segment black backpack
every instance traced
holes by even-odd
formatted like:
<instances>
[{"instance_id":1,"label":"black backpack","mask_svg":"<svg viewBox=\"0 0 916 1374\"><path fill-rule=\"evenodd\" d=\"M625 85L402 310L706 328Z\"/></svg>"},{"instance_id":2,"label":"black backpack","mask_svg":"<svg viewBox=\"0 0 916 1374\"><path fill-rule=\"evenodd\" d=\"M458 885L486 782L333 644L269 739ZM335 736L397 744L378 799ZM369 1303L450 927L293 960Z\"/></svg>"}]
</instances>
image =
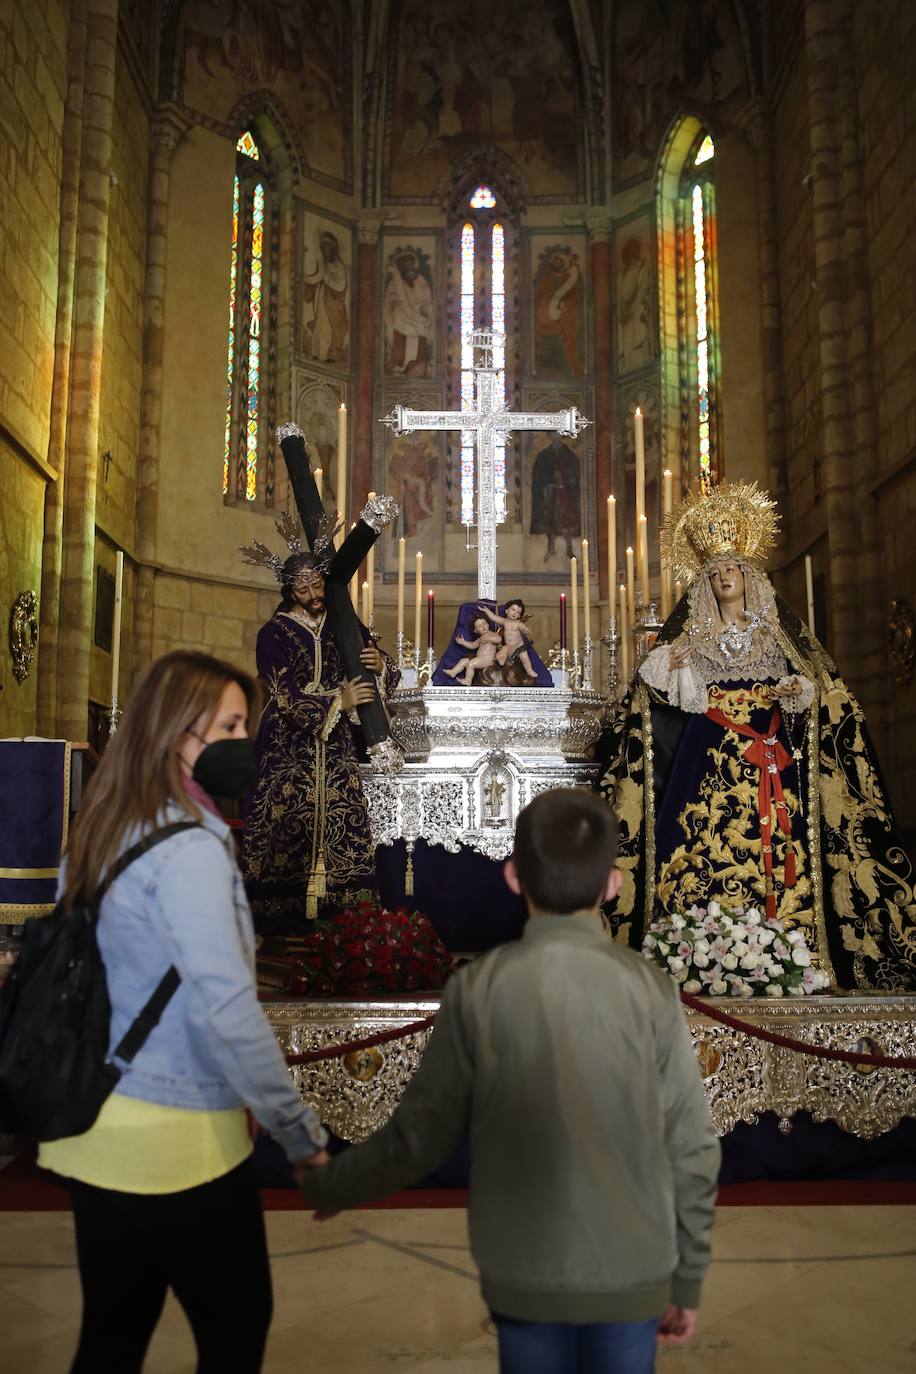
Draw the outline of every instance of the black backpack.
<instances>
[{"instance_id":1,"label":"black backpack","mask_svg":"<svg viewBox=\"0 0 916 1374\"><path fill-rule=\"evenodd\" d=\"M36 1141L47 1141L85 1133L93 1123L122 1074L114 1059L130 1063L146 1041L180 983L180 975L172 965L111 1056L108 1052L111 1012L106 973L97 942L97 924L102 898L115 879L143 853L179 832L198 827L194 821L174 822L148 835L122 855L109 870L92 904L78 898L68 912L59 903L48 916L30 919L25 924L19 955L0 994L0 1131Z\"/></svg>"}]
</instances>

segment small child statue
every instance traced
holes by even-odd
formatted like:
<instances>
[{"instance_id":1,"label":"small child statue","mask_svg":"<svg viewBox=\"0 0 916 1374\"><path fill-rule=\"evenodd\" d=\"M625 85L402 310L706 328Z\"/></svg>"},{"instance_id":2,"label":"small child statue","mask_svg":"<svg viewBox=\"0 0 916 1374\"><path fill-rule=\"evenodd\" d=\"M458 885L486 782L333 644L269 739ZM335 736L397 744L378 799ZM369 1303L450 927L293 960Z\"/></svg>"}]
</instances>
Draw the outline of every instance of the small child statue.
<instances>
[{"instance_id":1,"label":"small child statue","mask_svg":"<svg viewBox=\"0 0 916 1374\"><path fill-rule=\"evenodd\" d=\"M492 624L502 630L503 642L496 654L497 662L504 667L519 662L530 680L536 681L537 675L533 667L528 650L533 642L525 624L525 604L520 598L512 598L503 605L503 615L499 615L481 604L480 609Z\"/></svg>"},{"instance_id":2,"label":"small child statue","mask_svg":"<svg viewBox=\"0 0 916 1374\"><path fill-rule=\"evenodd\" d=\"M491 629L485 615L480 615L473 621L473 628L478 637L474 640L469 640L455 634L455 642L467 649L476 651L474 657L466 656L461 659L450 669L442 669L446 676L455 678L464 671L463 685L468 686L472 685L475 672L485 670L492 667L503 647L503 639L499 630Z\"/></svg>"}]
</instances>

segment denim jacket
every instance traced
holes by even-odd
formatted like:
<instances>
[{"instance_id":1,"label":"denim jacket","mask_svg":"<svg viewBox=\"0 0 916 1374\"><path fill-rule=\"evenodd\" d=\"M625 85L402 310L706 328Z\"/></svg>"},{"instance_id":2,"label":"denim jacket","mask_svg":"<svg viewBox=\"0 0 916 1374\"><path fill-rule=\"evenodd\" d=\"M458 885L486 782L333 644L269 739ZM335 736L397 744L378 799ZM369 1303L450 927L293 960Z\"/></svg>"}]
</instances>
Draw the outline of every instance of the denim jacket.
<instances>
[{"instance_id":1,"label":"denim jacket","mask_svg":"<svg viewBox=\"0 0 916 1374\"><path fill-rule=\"evenodd\" d=\"M323 1147L328 1139L313 1109L303 1104L293 1086L282 1054L257 998L254 971L254 933L249 907L234 855L230 829L222 820L205 810L200 828L178 833L138 858L116 879L102 901L98 930L99 947L106 968L112 1012L109 1048L116 1046L172 963L182 978L158 1025L118 1082L116 1092L159 1104L198 1110L219 1110L247 1106L292 1159L305 1158ZM190 818L180 806L171 802L162 823ZM126 838L124 850L141 836L137 830Z\"/></svg>"}]
</instances>

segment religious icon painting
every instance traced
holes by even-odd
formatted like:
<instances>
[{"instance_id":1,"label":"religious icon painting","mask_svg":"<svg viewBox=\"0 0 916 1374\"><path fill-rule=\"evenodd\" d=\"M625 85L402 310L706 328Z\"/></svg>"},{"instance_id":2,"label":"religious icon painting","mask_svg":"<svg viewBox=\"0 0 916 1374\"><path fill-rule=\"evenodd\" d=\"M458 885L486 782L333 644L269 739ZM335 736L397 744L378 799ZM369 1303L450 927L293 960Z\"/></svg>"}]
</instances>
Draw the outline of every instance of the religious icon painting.
<instances>
[{"instance_id":1,"label":"religious icon painting","mask_svg":"<svg viewBox=\"0 0 916 1374\"><path fill-rule=\"evenodd\" d=\"M176 96L187 105L221 122L237 117L240 104L252 112L264 109L266 121L284 124L297 148L299 168L305 176L343 192L353 191L351 38L347 5L341 0L311 0L307 6L296 0L249 0L243 5L225 5L208 0L191 0L180 8L176 46L180 59ZM130 9L156 8L132 2Z\"/></svg>"},{"instance_id":2,"label":"religious icon painting","mask_svg":"<svg viewBox=\"0 0 916 1374\"><path fill-rule=\"evenodd\" d=\"M569 558L580 553L581 539L589 534L585 498L589 487L592 462L589 446L589 430L575 438L564 437L554 432L535 432L525 435L522 475L523 570L545 580L566 580L569 575ZM580 394L542 392L529 395L527 404L531 409L558 410L574 404L588 416L590 402Z\"/></svg>"},{"instance_id":3,"label":"religious icon painting","mask_svg":"<svg viewBox=\"0 0 916 1374\"><path fill-rule=\"evenodd\" d=\"M347 400L341 386L320 375L300 370L294 374L294 419L305 435L313 469L321 468L321 488L326 510L332 512L337 510L337 464L338 414L340 402ZM278 506L294 511L295 507L287 501L288 482L284 462L278 462Z\"/></svg>"},{"instance_id":4,"label":"religious icon painting","mask_svg":"<svg viewBox=\"0 0 916 1374\"><path fill-rule=\"evenodd\" d=\"M585 271L587 259L587 241L584 234L558 236L534 234L529 238L531 261L531 372L541 380L560 380L583 376L587 373L587 285Z\"/></svg>"},{"instance_id":5,"label":"religious icon painting","mask_svg":"<svg viewBox=\"0 0 916 1374\"><path fill-rule=\"evenodd\" d=\"M438 256L438 241L433 234L399 238L389 237L385 239L382 284L383 366L386 377L426 380L437 375L439 348L438 344L439 314L436 301L436 275Z\"/></svg>"},{"instance_id":6,"label":"religious icon painting","mask_svg":"<svg viewBox=\"0 0 916 1374\"><path fill-rule=\"evenodd\" d=\"M617 374L622 375L648 365L656 355L657 324L654 303L655 255L651 211L642 211L634 218L617 226L615 242L615 285Z\"/></svg>"},{"instance_id":7,"label":"religious icon painting","mask_svg":"<svg viewBox=\"0 0 916 1374\"><path fill-rule=\"evenodd\" d=\"M303 360L323 365L336 370L348 370L350 365L353 298L353 256L352 225L306 206L301 211L299 246L298 292L296 300L298 353Z\"/></svg>"}]
</instances>

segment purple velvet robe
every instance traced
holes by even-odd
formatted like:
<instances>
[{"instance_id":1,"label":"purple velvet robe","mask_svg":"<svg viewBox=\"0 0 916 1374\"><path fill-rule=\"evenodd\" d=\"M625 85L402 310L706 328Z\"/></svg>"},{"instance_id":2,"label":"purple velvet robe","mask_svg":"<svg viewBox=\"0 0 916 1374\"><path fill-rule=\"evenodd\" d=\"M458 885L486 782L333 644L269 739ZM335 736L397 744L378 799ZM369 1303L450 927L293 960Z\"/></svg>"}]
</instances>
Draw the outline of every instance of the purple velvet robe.
<instances>
[{"instance_id":1,"label":"purple velvet robe","mask_svg":"<svg viewBox=\"0 0 916 1374\"><path fill-rule=\"evenodd\" d=\"M359 747L355 730L339 706L344 673L327 618L323 617L317 635L295 617L280 611L261 628L257 641L257 669L267 697L257 739L258 777L249 797L241 850L241 864L254 915L259 922L265 917L304 918L309 877L321 856L326 874L326 896L318 904L338 908L351 902L359 891L376 892L374 853L367 810L358 768ZM397 682L397 669L386 658L383 687L390 691ZM363 628L364 643L369 643L368 632Z\"/></svg>"}]
</instances>

